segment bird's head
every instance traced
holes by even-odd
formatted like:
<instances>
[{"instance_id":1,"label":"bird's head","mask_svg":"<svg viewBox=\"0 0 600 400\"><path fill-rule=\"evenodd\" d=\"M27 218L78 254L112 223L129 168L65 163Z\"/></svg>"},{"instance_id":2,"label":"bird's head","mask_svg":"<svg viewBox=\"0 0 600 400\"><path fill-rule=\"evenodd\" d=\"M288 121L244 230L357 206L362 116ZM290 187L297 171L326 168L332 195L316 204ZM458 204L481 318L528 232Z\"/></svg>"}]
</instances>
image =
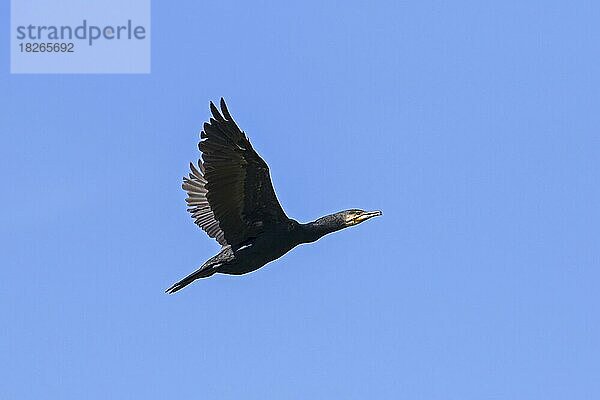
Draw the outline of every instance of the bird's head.
<instances>
[{"instance_id":1,"label":"bird's head","mask_svg":"<svg viewBox=\"0 0 600 400\"><path fill-rule=\"evenodd\" d=\"M378 210L374 211L366 211L358 209L349 209L351 210L346 210L339 213L338 214L342 219L346 227L347 226L353 226L363 222L374 217L382 215L382 212Z\"/></svg>"}]
</instances>

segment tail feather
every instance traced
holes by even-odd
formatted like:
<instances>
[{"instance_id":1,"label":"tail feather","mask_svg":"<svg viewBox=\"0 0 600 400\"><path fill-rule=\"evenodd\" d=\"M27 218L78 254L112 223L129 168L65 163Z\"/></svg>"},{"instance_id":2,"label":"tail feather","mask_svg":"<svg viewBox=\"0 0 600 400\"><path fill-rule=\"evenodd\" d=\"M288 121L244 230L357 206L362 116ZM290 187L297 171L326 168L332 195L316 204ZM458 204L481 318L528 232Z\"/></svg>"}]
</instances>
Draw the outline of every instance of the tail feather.
<instances>
[{"instance_id":1,"label":"tail feather","mask_svg":"<svg viewBox=\"0 0 600 400\"><path fill-rule=\"evenodd\" d=\"M190 284L197 279L201 278L205 278L210 276L217 272L215 268L211 268L211 267L205 264L197 270L174 284L165 291L167 294L171 294L175 293Z\"/></svg>"}]
</instances>

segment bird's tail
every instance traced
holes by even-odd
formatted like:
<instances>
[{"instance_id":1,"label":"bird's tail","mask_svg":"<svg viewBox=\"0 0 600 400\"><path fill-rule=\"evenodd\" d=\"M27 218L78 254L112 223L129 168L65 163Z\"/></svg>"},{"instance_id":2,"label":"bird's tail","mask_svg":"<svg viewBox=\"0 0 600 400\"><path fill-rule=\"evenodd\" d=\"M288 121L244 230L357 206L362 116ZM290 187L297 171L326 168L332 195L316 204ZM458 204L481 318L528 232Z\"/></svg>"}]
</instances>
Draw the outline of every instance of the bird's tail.
<instances>
[{"instance_id":1,"label":"bird's tail","mask_svg":"<svg viewBox=\"0 0 600 400\"><path fill-rule=\"evenodd\" d=\"M218 271L208 262L203 265L197 270L192 273L174 284L165 291L168 294L172 294L182 289L197 279L201 278L205 278L211 276Z\"/></svg>"}]
</instances>

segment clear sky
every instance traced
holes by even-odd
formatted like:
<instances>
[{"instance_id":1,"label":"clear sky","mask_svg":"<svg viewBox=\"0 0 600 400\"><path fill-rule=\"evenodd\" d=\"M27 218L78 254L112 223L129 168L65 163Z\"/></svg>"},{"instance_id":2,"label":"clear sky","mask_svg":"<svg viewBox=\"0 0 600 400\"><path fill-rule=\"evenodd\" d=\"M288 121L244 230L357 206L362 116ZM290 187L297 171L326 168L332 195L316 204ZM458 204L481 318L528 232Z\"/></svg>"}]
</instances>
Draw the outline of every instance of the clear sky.
<instances>
[{"instance_id":1,"label":"clear sky","mask_svg":"<svg viewBox=\"0 0 600 400\"><path fill-rule=\"evenodd\" d=\"M0 165L2 173L0 224L2 264L0 271L0 399L131 399L135 398L272 399L595 399L600 398L599 229L600 89L598 48L600 8L599 2L518 1L310 2L156 2L152 9L152 73L148 75L9 75L8 48L0 53ZM384 216L301 247L254 273L240 277L218 276L199 281L171 297L162 291L218 251L218 245L195 226L186 211L180 181L197 152L198 132L209 115L207 102L221 97L271 168L275 188L287 215L303 222L346 208L382 209ZM0 13L6 24L9 5L2 1ZM0 41L8 46L8 29L1 29Z\"/></svg>"}]
</instances>

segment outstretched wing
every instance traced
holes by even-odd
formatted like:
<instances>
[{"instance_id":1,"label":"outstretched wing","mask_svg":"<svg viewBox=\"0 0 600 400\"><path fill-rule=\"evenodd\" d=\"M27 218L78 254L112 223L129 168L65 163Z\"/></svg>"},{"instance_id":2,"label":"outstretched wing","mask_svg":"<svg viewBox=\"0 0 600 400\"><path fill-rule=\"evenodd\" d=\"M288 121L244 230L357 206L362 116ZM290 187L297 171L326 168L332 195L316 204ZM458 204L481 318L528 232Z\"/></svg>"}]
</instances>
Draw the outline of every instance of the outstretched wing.
<instances>
[{"instance_id":1,"label":"outstretched wing","mask_svg":"<svg viewBox=\"0 0 600 400\"><path fill-rule=\"evenodd\" d=\"M245 134L238 127L232 118L223 99L220 100L221 113L211 101L210 106L212 117L209 123L205 123L198 146L202 154L198 170L192 163L189 177L184 178L183 189L187 191L188 210L198 225L221 244L234 246L260 234L269 225L284 222L288 220L275 194L266 162L256 153Z\"/></svg>"}]
</instances>

